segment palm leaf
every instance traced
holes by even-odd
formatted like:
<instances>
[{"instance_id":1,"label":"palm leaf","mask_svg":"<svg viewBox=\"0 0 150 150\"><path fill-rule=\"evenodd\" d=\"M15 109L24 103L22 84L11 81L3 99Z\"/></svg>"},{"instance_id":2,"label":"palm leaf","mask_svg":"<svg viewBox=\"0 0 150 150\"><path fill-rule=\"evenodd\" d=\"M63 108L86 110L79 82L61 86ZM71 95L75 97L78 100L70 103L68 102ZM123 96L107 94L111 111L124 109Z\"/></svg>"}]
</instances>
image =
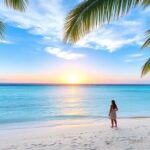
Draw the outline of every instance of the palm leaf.
<instances>
[{"instance_id":1,"label":"palm leaf","mask_svg":"<svg viewBox=\"0 0 150 150\"><path fill-rule=\"evenodd\" d=\"M0 39L3 39L4 35L3 34L4 30L4 26L3 22L0 21Z\"/></svg>"},{"instance_id":2,"label":"palm leaf","mask_svg":"<svg viewBox=\"0 0 150 150\"><path fill-rule=\"evenodd\" d=\"M142 73L141 76L143 76L147 74L150 70L150 59L148 59L144 65L142 69Z\"/></svg>"},{"instance_id":3,"label":"palm leaf","mask_svg":"<svg viewBox=\"0 0 150 150\"><path fill-rule=\"evenodd\" d=\"M150 46L150 30L147 30L146 33L146 40L142 46L141 49L142 47L142 49Z\"/></svg>"},{"instance_id":4,"label":"palm leaf","mask_svg":"<svg viewBox=\"0 0 150 150\"><path fill-rule=\"evenodd\" d=\"M4 0L4 4L5 3L7 7L12 8L19 11L25 11L27 3L28 3L28 0ZM0 21L0 38L2 39L3 38L4 26L3 22Z\"/></svg>"},{"instance_id":5,"label":"palm leaf","mask_svg":"<svg viewBox=\"0 0 150 150\"><path fill-rule=\"evenodd\" d=\"M82 2L73 9L68 15L65 20L64 29L64 41L68 43L74 43L76 42L82 37L94 29L104 24L117 19L121 16L122 16L128 13L130 9L139 6L137 5L142 5L143 7L150 6L150 0L85 0Z\"/></svg>"},{"instance_id":6,"label":"palm leaf","mask_svg":"<svg viewBox=\"0 0 150 150\"><path fill-rule=\"evenodd\" d=\"M5 3L7 7L13 8L13 9L21 11L25 11L27 3L28 3L28 0L4 0Z\"/></svg>"}]
</instances>

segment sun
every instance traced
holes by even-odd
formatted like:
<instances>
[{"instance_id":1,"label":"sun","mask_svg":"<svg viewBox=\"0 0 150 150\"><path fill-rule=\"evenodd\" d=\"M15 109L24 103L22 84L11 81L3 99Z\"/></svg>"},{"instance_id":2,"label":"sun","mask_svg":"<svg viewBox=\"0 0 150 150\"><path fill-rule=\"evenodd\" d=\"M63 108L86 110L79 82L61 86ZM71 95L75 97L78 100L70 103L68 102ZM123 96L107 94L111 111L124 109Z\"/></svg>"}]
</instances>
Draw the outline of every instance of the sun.
<instances>
[{"instance_id":1,"label":"sun","mask_svg":"<svg viewBox=\"0 0 150 150\"><path fill-rule=\"evenodd\" d=\"M77 74L69 74L66 78L66 83L71 84L77 84L81 83L81 77Z\"/></svg>"}]
</instances>

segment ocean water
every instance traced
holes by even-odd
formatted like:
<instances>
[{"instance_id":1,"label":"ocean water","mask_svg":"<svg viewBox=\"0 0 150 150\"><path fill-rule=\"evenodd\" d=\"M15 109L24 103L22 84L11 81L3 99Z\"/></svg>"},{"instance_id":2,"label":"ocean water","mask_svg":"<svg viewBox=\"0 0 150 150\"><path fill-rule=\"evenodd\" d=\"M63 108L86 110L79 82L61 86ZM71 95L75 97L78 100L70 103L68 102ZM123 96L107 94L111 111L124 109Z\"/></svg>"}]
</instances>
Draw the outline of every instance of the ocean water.
<instances>
[{"instance_id":1,"label":"ocean water","mask_svg":"<svg viewBox=\"0 0 150 150\"><path fill-rule=\"evenodd\" d=\"M111 100L115 99L119 109L118 114L117 112L118 117L150 117L150 85L101 85L93 86L95 85L89 86L60 86L22 85L15 85L11 86L7 85L0 85L0 124L5 124L22 122L45 121L71 119L94 118L99 118L108 117L108 113L110 105Z\"/></svg>"}]
</instances>

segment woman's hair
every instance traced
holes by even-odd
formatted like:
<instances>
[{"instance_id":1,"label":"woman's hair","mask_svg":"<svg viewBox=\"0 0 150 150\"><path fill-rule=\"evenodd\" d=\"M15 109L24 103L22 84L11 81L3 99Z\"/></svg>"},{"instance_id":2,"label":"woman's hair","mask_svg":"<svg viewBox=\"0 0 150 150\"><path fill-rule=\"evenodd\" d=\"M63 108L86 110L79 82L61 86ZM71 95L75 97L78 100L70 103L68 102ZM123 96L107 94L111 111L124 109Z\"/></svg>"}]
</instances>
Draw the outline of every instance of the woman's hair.
<instances>
[{"instance_id":1,"label":"woman's hair","mask_svg":"<svg viewBox=\"0 0 150 150\"><path fill-rule=\"evenodd\" d=\"M116 104L114 99L113 101L112 99L112 105L113 109L118 109Z\"/></svg>"}]
</instances>

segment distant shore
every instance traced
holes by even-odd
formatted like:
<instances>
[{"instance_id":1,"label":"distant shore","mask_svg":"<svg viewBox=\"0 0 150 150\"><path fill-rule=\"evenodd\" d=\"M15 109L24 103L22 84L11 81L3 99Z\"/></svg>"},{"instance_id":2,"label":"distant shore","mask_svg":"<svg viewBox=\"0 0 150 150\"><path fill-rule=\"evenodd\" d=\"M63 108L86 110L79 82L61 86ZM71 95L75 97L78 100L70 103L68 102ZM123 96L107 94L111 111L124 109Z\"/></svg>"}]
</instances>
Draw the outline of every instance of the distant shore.
<instances>
[{"instance_id":1,"label":"distant shore","mask_svg":"<svg viewBox=\"0 0 150 150\"><path fill-rule=\"evenodd\" d=\"M52 126L49 122L42 124L34 125L34 124L25 127L19 128L11 126L11 128L6 128L4 131L1 127L0 132L0 149L23 150L29 149L32 150L42 149L43 150L59 150L57 149L66 150L79 150L77 149L83 150L87 149L88 150L98 150L102 149L107 150L141 150L141 149L145 150L149 150L150 146L150 118L141 118L135 117L137 118L123 119L118 119L118 128L113 128L115 129L110 128L110 120L106 119L94 120L81 120L70 122L56 122L57 126Z\"/></svg>"}]
</instances>

